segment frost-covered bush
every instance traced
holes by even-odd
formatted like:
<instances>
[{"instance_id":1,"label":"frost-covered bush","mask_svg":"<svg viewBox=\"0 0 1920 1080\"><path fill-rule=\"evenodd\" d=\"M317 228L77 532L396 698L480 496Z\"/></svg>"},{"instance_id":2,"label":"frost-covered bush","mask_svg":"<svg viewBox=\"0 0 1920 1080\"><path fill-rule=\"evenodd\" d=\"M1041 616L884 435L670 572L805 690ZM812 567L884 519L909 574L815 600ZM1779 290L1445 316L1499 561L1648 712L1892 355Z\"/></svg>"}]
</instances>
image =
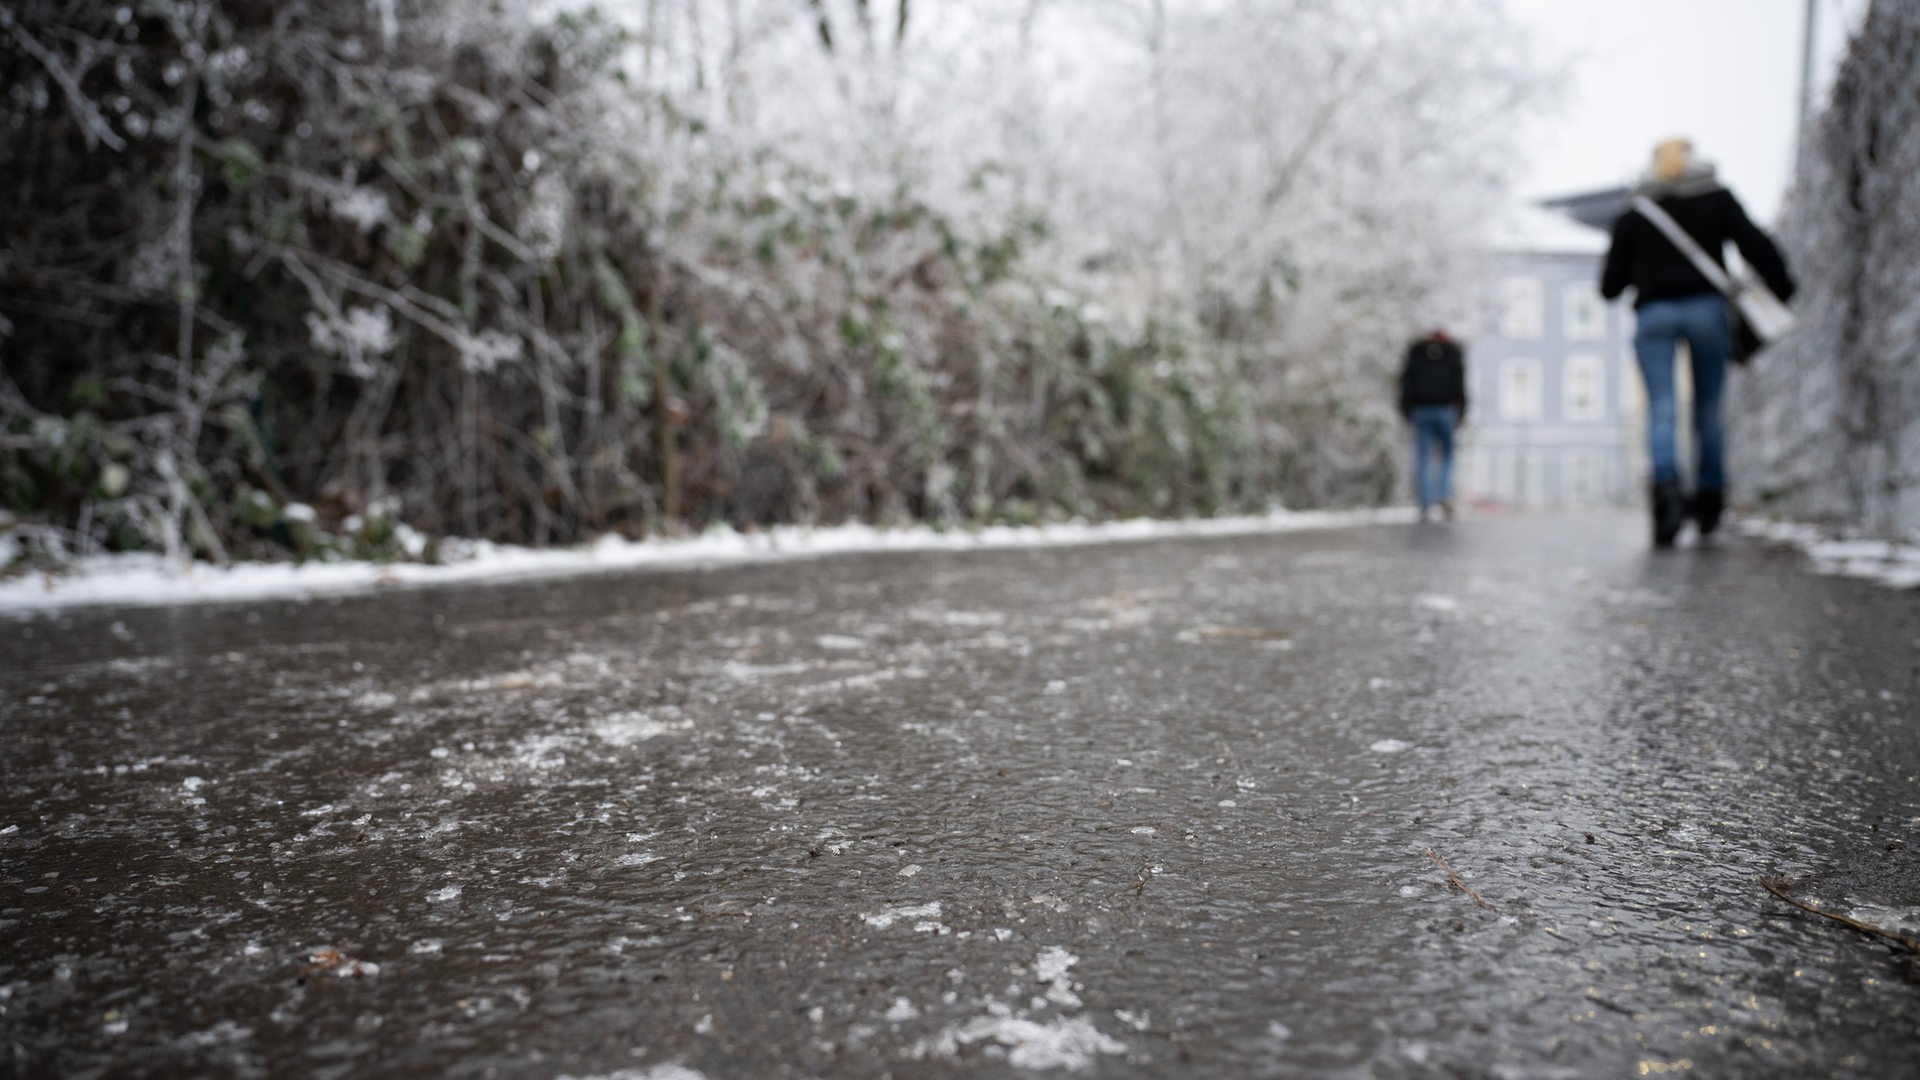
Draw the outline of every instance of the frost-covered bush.
<instances>
[{"instance_id":1,"label":"frost-covered bush","mask_svg":"<svg viewBox=\"0 0 1920 1080\"><path fill-rule=\"evenodd\" d=\"M1147 23L1105 5L1006 3L889 6L737 0L626 7L656 19L627 26L583 8L540 17L481 0L286 5L264 0L23 0L0 11L0 185L0 502L14 517L12 557L143 547L208 557L431 557L430 535L544 543L692 525L921 519L949 524L1373 501L1387 493L1397 434L1388 389L1396 343L1443 283L1497 180L1478 164L1500 140L1431 101L1466 86L1497 111L1522 80L1511 71L1458 71L1451 57L1491 9L1382 2L1363 16L1312 3L1153 5ZM1061 78L1062 41L1102 35L1120 66Z\"/></svg>"}]
</instances>

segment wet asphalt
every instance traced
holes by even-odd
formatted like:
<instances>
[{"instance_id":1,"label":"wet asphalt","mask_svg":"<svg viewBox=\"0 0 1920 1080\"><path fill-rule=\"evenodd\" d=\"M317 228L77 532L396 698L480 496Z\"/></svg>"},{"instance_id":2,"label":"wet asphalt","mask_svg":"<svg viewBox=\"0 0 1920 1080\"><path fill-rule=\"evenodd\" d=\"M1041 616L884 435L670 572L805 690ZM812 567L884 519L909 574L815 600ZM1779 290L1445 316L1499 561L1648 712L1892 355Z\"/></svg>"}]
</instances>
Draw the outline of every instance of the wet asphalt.
<instances>
[{"instance_id":1,"label":"wet asphalt","mask_svg":"<svg viewBox=\"0 0 1920 1080\"><path fill-rule=\"evenodd\" d=\"M1920 1076L1920 965L1893 935L1920 935L1920 597L1809 572L1796 554L1740 539L1653 553L1639 516L1603 513L996 552L851 556L702 570L632 572L300 602L110 609L0 618L0 1072L17 1077L707 1077L1177 1076L1280 1077ZM1762 885L1883 932L1877 935L1792 906Z\"/></svg>"}]
</instances>

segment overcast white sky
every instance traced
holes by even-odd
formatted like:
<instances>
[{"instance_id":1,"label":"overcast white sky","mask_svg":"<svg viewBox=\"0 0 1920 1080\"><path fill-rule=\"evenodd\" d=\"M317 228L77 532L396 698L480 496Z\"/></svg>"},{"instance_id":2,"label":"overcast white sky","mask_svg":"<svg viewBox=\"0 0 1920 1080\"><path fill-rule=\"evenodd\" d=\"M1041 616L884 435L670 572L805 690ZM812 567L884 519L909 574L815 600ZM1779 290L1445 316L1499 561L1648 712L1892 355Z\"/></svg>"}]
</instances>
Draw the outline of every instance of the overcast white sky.
<instances>
[{"instance_id":1,"label":"overcast white sky","mask_svg":"<svg viewBox=\"0 0 1920 1080\"><path fill-rule=\"evenodd\" d=\"M1643 169L1653 143L1672 134L1691 137L1700 156L1712 161L1757 221L1772 221L1790 184L1796 133L1806 0L1506 0L1517 20L1536 29L1543 48L1568 59L1570 76L1565 106L1558 119L1538 126L1521 193L1539 197L1589 190L1631 180ZM1865 12L1868 0L1815 0L1818 14L1816 38L1816 103L1821 101L1850 31Z\"/></svg>"}]
</instances>

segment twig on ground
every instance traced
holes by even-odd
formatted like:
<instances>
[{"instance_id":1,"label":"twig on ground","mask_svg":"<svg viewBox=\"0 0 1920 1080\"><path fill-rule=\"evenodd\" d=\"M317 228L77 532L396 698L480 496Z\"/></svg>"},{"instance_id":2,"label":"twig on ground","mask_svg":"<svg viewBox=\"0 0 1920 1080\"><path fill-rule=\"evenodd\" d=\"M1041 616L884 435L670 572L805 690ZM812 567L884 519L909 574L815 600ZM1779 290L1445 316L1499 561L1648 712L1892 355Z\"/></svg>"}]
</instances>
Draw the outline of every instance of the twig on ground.
<instances>
[{"instance_id":1,"label":"twig on ground","mask_svg":"<svg viewBox=\"0 0 1920 1080\"><path fill-rule=\"evenodd\" d=\"M1813 904L1795 898L1786 891L1787 883L1785 879L1762 877L1756 880L1760 886L1787 903L1804 911L1823 917L1864 933L1883 938L1898 944L1916 954L1920 954L1920 941L1914 937L1825 910Z\"/></svg>"},{"instance_id":2,"label":"twig on ground","mask_svg":"<svg viewBox=\"0 0 1920 1080\"><path fill-rule=\"evenodd\" d=\"M1478 905L1488 909L1498 911L1496 907L1487 901L1456 874L1453 870L1432 848L1428 848L1425 853L1429 859L1442 869L1450 883L1464 892Z\"/></svg>"}]
</instances>

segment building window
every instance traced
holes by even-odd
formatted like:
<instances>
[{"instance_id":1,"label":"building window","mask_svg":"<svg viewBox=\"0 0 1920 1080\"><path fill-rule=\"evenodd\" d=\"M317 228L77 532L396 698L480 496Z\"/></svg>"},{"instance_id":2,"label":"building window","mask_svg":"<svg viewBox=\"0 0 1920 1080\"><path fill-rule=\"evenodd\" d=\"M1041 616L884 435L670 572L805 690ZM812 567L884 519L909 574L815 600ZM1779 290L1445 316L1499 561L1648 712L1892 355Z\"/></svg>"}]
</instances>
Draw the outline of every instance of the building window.
<instances>
[{"instance_id":1,"label":"building window","mask_svg":"<svg viewBox=\"0 0 1920 1080\"><path fill-rule=\"evenodd\" d=\"M1589 422L1601 419L1604 411L1603 392L1603 360L1598 354L1576 354L1568 357L1565 370L1563 412L1564 418L1570 422Z\"/></svg>"},{"instance_id":2,"label":"building window","mask_svg":"<svg viewBox=\"0 0 1920 1080\"><path fill-rule=\"evenodd\" d=\"M1620 366L1620 409L1623 414L1636 417L1644 415L1648 409L1644 383L1636 358L1629 352Z\"/></svg>"},{"instance_id":3,"label":"building window","mask_svg":"<svg viewBox=\"0 0 1920 1080\"><path fill-rule=\"evenodd\" d=\"M1514 340L1534 340L1541 336L1543 296L1541 283L1537 279L1516 277L1504 280L1502 292L1501 336Z\"/></svg>"},{"instance_id":4,"label":"building window","mask_svg":"<svg viewBox=\"0 0 1920 1080\"><path fill-rule=\"evenodd\" d=\"M1500 413L1503 419L1515 421L1531 421L1540 419L1543 400L1539 364L1532 360L1509 360L1504 363L1501 372L1500 395Z\"/></svg>"},{"instance_id":5,"label":"building window","mask_svg":"<svg viewBox=\"0 0 1920 1080\"><path fill-rule=\"evenodd\" d=\"M1605 330L1605 309L1603 301L1593 286L1586 283L1574 283L1566 286L1563 292L1564 335L1568 340L1595 341L1603 338Z\"/></svg>"}]
</instances>

